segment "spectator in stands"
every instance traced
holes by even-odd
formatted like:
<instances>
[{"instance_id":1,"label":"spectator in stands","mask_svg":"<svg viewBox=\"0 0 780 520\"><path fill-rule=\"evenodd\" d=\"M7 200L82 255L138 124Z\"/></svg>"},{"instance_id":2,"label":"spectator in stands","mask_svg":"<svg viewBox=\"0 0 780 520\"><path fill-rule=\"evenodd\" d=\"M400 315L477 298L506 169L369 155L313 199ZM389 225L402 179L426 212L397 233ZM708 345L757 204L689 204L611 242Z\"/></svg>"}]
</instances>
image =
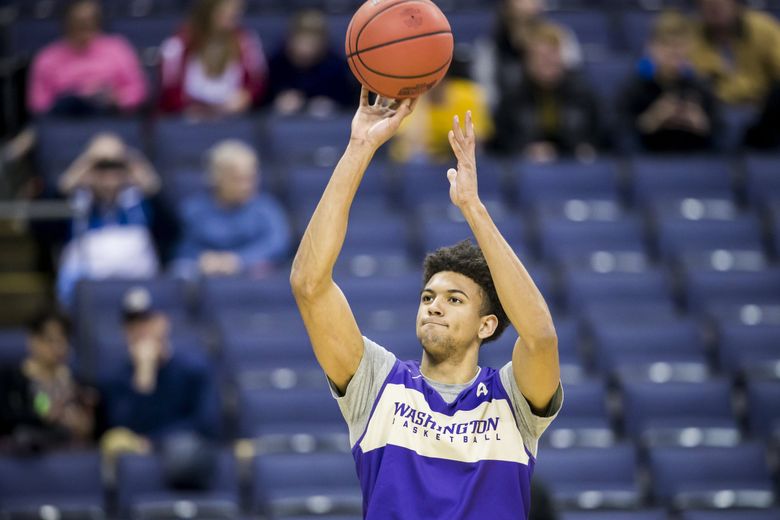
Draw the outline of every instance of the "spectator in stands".
<instances>
[{"instance_id":1,"label":"spectator in stands","mask_svg":"<svg viewBox=\"0 0 780 520\"><path fill-rule=\"evenodd\" d=\"M688 59L692 36L692 29L687 19L676 11L660 14L656 21L648 47L648 56L640 61L637 72L630 80L623 97L623 112L626 122L646 150L660 152L680 152L704 150L712 147L718 120L717 102L709 87L699 78L691 67Z\"/></svg>"},{"instance_id":2,"label":"spectator in stands","mask_svg":"<svg viewBox=\"0 0 780 520\"><path fill-rule=\"evenodd\" d=\"M562 42L560 32L554 25L539 25L527 37L524 79L518 90L505 92L495 116L496 136L493 143L497 151L504 153L522 152L528 159L538 162L549 162L561 156L575 156L581 160L593 159L601 140L600 119L595 95L579 76L566 69L561 50Z\"/></svg>"},{"instance_id":3,"label":"spectator in stands","mask_svg":"<svg viewBox=\"0 0 780 520\"><path fill-rule=\"evenodd\" d=\"M129 43L121 36L105 34L101 30L101 11L100 2L96 0L72 0L65 9L64 38L49 45L40 51L33 61L29 80L27 101L29 110L36 115L47 114L73 116L109 114L119 112L130 112L139 108L147 96L146 79L136 53Z\"/></svg>"},{"instance_id":4,"label":"spectator in stands","mask_svg":"<svg viewBox=\"0 0 780 520\"><path fill-rule=\"evenodd\" d=\"M173 350L169 336L170 323L167 315L156 306L149 291L143 287L133 287L123 296L121 312L128 350L128 360L101 384L102 409L106 431L101 440L101 449L109 461L122 452L146 453L156 449L165 457L176 448L174 440L200 447L190 450L189 460L182 461L183 478L202 479L209 475L187 474L186 467L203 469L198 459L210 451L209 446L220 434L220 404L213 371L204 356L194 349Z\"/></svg>"},{"instance_id":5,"label":"spectator in stands","mask_svg":"<svg viewBox=\"0 0 780 520\"><path fill-rule=\"evenodd\" d=\"M329 43L327 22L324 15L319 10L306 10L295 15L292 20L286 42L270 59L270 97L275 111L282 114L289 114L307 111L315 115L327 116L336 109L351 105L358 96L358 85L349 70L343 55L343 50L335 50Z\"/></svg>"},{"instance_id":6,"label":"spectator in stands","mask_svg":"<svg viewBox=\"0 0 780 520\"><path fill-rule=\"evenodd\" d=\"M105 133L94 137L85 150L62 176L59 182L60 191L71 198L76 213L71 226L71 239L61 255L58 285L58 293L62 302L69 305L76 282L82 278L96 279L109 277L144 278L153 276L158 271L158 256L154 247L152 228L157 216L150 198L159 190L160 182L154 169L139 152L130 148L116 135Z\"/></svg>"},{"instance_id":7,"label":"spectator in stands","mask_svg":"<svg viewBox=\"0 0 780 520\"><path fill-rule=\"evenodd\" d=\"M736 0L698 0L700 18L697 29L695 43L692 54L692 62L698 72L712 83L716 95L726 103L736 105L743 104L759 106L764 102L773 84L780 81L780 25L769 15L745 7Z\"/></svg>"},{"instance_id":8,"label":"spectator in stands","mask_svg":"<svg viewBox=\"0 0 780 520\"><path fill-rule=\"evenodd\" d=\"M529 34L537 27L543 24L555 27L559 34L561 44L560 48L564 65L570 69L577 69L582 61L582 52L575 34L569 29L546 20L543 13L547 0L502 0L497 13L496 31L492 39L479 41L476 47L476 58L473 63L474 67L474 76L486 90L490 107L496 109L502 95L517 89L522 80L526 46Z\"/></svg>"},{"instance_id":9,"label":"spectator in stands","mask_svg":"<svg viewBox=\"0 0 780 520\"><path fill-rule=\"evenodd\" d=\"M0 372L0 451L23 452L33 452L86 445L92 439L96 398L94 392L76 382L67 364L69 349L67 334L68 329L66 320L56 312L46 311L36 316L29 324L27 341L28 355L19 366L8 367Z\"/></svg>"},{"instance_id":10,"label":"spectator in stands","mask_svg":"<svg viewBox=\"0 0 780 520\"><path fill-rule=\"evenodd\" d=\"M212 192L186 201L182 211L183 239L180 245L176 271L186 277L191 277L197 272L204 275L234 275L239 274L262 275L287 256L290 247L291 233L287 217L282 207L269 193L258 194L260 179L258 158L253 149L244 143L236 140L226 140L217 144L209 154L209 167Z\"/></svg>"},{"instance_id":11,"label":"spectator in stands","mask_svg":"<svg viewBox=\"0 0 780 520\"><path fill-rule=\"evenodd\" d=\"M267 86L267 65L261 42L255 33L240 26L244 0L198 0L195 4L188 22L179 33L164 41L161 46L161 83L160 107L163 112L174 113L184 113L197 118L207 118L246 113L260 100Z\"/></svg>"},{"instance_id":12,"label":"spectator in stands","mask_svg":"<svg viewBox=\"0 0 780 520\"><path fill-rule=\"evenodd\" d=\"M493 125L485 94L481 86L469 78L470 55L464 47L456 47L451 65L445 78L432 90L420 98L414 111L402 124L391 143L390 155L395 160L401 162L416 160L448 161L452 157L450 145L447 136L452 126L452 114L464 114L470 109L476 132L482 142L487 140L493 135Z\"/></svg>"}]
</instances>

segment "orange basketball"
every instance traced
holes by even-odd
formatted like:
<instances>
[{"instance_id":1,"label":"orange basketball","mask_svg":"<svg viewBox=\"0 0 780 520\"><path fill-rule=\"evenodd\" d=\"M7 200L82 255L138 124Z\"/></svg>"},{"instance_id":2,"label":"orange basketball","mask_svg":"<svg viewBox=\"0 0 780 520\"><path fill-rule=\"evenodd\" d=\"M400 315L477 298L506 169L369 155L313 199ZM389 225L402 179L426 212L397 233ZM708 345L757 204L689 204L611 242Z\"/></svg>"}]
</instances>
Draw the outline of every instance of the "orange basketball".
<instances>
[{"instance_id":1,"label":"orange basketball","mask_svg":"<svg viewBox=\"0 0 780 520\"><path fill-rule=\"evenodd\" d=\"M345 45L348 62L353 74L366 88L383 96L396 99L416 97L431 89L443 78L451 62L454 42L449 22L439 8L429 0L368 0L357 10L348 26Z\"/></svg>"}]
</instances>

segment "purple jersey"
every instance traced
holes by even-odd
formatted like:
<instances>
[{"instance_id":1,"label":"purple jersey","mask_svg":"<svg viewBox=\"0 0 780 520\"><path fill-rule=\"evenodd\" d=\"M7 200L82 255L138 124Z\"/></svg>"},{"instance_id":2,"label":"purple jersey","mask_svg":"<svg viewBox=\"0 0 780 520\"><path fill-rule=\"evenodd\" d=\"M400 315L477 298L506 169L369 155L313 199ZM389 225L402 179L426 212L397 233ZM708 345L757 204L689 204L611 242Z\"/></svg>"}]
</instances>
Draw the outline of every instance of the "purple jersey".
<instances>
[{"instance_id":1,"label":"purple jersey","mask_svg":"<svg viewBox=\"0 0 780 520\"><path fill-rule=\"evenodd\" d=\"M527 419L517 417L515 404L505 388L499 371L483 367L474 379L449 404L419 371L419 362L395 360L379 387L365 427L354 442L352 450L363 494L365 519L525 519L528 515L531 476L535 462L536 438L528 438ZM366 349L380 349L388 356L392 355L366 340ZM544 418L538 435L553 418ZM516 384L512 390L519 395Z\"/></svg>"}]
</instances>

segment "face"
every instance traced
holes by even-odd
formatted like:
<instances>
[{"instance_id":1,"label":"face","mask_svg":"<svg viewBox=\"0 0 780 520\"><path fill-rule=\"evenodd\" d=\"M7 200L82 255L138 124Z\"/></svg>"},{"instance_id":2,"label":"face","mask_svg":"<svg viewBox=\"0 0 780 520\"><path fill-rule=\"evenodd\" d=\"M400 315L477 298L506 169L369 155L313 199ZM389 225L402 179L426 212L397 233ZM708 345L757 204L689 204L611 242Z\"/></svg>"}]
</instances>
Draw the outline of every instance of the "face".
<instances>
[{"instance_id":1,"label":"face","mask_svg":"<svg viewBox=\"0 0 780 520\"><path fill-rule=\"evenodd\" d=\"M685 38L679 37L675 37L653 42L650 46L650 55L661 73L667 75L676 75L687 65L690 46L689 41Z\"/></svg>"},{"instance_id":2,"label":"face","mask_svg":"<svg viewBox=\"0 0 780 520\"><path fill-rule=\"evenodd\" d=\"M95 195L100 201L108 204L113 203L122 188L126 183L127 177L127 173L124 168L119 167L115 168L108 168L93 172L92 181L92 188Z\"/></svg>"},{"instance_id":3,"label":"face","mask_svg":"<svg viewBox=\"0 0 780 520\"><path fill-rule=\"evenodd\" d=\"M242 0L223 0L215 9L212 17L213 29L219 32L225 32L235 30L239 25L243 11L244 5Z\"/></svg>"},{"instance_id":4,"label":"face","mask_svg":"<svg viewBox=\"0 0 780 520\"><path fill-rule=\"evenodd\" d=\"M38 334L29 335L28 344L28 349L31 358L38 363L47 367L55 367L64 364L67 360L69 348L68 342L65 330L61 323L55 320L50 320L44 326L42 331Z\"/></svg>"},{"instance_id":5,"label":"face","mask_svg":"<svg viewBox=\"0 0 780 520\"><path fill-rule=\"evenodd\" d=\"M98 33L100 29L100 8L97 2L89 1L85 1L73 6L69 13L65 23L67 39L76 47L83 47L89 44Z\"/></svg>"},{"instance_id":6,"label":"face","mask_svg":"<svg viewBox=\"0 0 780 520\"><path fill-rule=\"evenodd\" d=\"M158 356L162 356L168 341L169 330L170 326L167 318L163 313L158 313L146 318L135 320L125 324L125 333L128 345L131 350L135 348L141 343L148 342L154 344L158 350Z\"/></svg>"},{"instance_id":7,"label":"face","mask_svg":"<svg viewBox=\"0 0 780 520\"><path fill-rule=\"evenodd\" d=\"M231 206L238 206L246 203L254 196L257 191L259 183L256 164L252 162L236 161L218 166L219 171L215 172L216 183L215 188L217 197L223 204Z\"/></svg>"},{"instance_id":8,"label":"face","mask_svg":"<svg viewBox=\"0 0 780 520\"><path fill-rule=\"evenodd\" d=\"M702 19L705 25L713 29L720 30L729 29L737 20L739 11L739 7L736 0L699 0L699 8Z\"/></svg>"},{"instance_id":9,"label":"face","mask_svg":"<svg viewBox=\"0 0 780 520\"><path fill-rule=\"evenodd\" d=\"M326 51L326 41L320 34L309 31L305 31L294 35L288 42L288 51L290 59L299 67L305 68L314 65Z\"/></svg>"},{"instance_id":10,"label":"face","mask_svg":"<svg viewBox=\"0 0 780 520\"><path fill-rule=\"evenodd\" d=\"M416 328L417 336L427 354L437 359L445 359L454 356L462 355L468 349L491 335L498 323L494 315L482 316L484 292L478 284L464 275L448 271L434 274L422 290L417 316Z\"/></svg>"},{"instance_id":11,"label":"face","mask_svg":"<svg viewBox=\"0 0 780 520\"><path fill-rule=\"evenodd\" d=\"M506 4L507 10L507 15L512 19L516 21L526 20L535 18L539 16L544 6L543 4L543 0L507 0Z\"/></svg>"},{"instance_id":12,"label":"face","mask_svg":"<svg viewBox=\"0 0 780 520\"><path fill-rule=\"evenodd\" d=\"M559 47L551 43L545 42L530 42L527 48L527 60L528 74L534 82L543 87L550 88L557 86L563 78L565 71L562 55Z\"/></svg>"}]
</instances>

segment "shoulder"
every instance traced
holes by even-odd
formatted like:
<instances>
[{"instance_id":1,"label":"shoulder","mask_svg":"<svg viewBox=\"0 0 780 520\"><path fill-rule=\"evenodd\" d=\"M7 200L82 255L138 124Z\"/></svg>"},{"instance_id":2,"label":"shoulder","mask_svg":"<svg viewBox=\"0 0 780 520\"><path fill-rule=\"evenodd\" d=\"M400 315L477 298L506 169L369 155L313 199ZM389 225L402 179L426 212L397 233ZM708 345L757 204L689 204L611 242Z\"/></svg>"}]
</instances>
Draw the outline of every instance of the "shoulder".
<instances>
[{"instance_id":1,"label":"shoulder","mask_svg":"<svg viewBox=\"0 0 780 520\"><path fill-rule=\"evenodd\" d=\"M33 62L33 66L49 68L48 66L59 61L67 50L66 44L60 39L41 48L35 56Z\"/></svg>"},{"instance_id":2,"label":"shoulder","mask_svg":"<svg viewBox=\"0 0 780 520\"><path fill-rule=\"evenodd\" d=\"M134 47L124 36L117 34L103 34L98 37L96 44L105 49L110 49L125 52L130 52L135 53Z\"/></svg>"},{"instance_id":3,"label":"shoulder","mask_svg":"<svg viewBox=\"0 0 780 520\"><path fill-rule=\"evenodd\" d=\"M751 31L760 31L759 37L768 32L780 32L780 25L774 17L766 13L757 10L747 9L744 13L743 18L744 22Z\"/></svg>"}]
</instances>

